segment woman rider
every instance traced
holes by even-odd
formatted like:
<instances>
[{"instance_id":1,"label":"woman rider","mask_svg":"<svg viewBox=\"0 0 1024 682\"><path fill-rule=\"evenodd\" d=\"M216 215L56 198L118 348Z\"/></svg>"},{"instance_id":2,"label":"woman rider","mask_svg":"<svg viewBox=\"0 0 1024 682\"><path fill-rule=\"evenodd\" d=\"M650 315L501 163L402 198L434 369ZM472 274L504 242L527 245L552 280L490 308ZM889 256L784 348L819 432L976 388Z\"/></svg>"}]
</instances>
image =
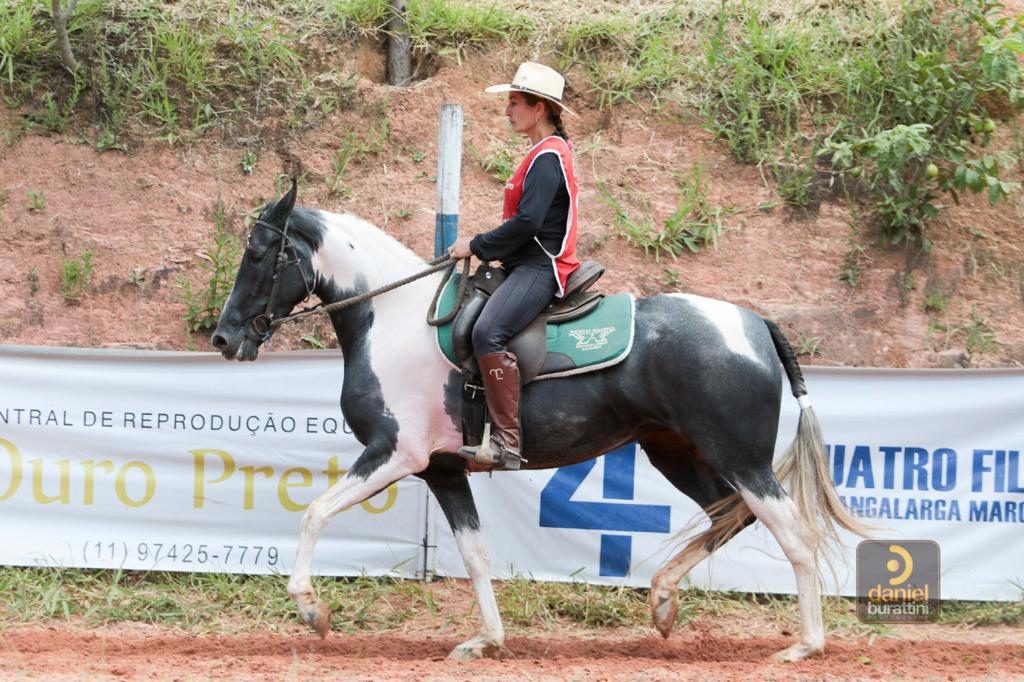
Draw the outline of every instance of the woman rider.
<instances>
[{"instance_id":1,"label":"woman rider","mask_svg":"<svg viewBox=\"0 0 1024 682\"><path fill-rule=\"evenodd\" d=\"M516 355L508 351L508 342L531 322L556 297L562 297L568 277L580 265L575 255L578 213L578 189L571 148L560 117L563 110L576 114L562 104L564 79L555 69L536 63L521 63L511 84L489 86L486 92L509 92L505 112L514 131L528 136L533 146L506 185L504 195L503 224L478 236L458 238L449 251L453 258L475 256L483 261L500 260L508 276L487 302L473 330L472 343L483 380L492 429L489 443L460 449L459 454L484 465L517 470L522 462L519 414L520 381Z\"/></svg>"}]
</instances>

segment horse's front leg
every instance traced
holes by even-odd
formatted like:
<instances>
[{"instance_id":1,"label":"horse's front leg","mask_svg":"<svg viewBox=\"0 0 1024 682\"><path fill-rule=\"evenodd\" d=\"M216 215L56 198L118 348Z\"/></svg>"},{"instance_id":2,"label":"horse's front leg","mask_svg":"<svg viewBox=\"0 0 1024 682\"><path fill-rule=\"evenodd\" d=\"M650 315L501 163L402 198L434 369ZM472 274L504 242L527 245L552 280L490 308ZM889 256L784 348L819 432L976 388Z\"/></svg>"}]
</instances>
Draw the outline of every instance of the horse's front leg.
<instances>
[{"instance_id":1,"label":"horse's front leg","mask_svg":"<svg viewBox=\"0 0 1024 682\"><path fill-rule=\"evenodd\" d=\"M312 561L315 545L328 520L336 514L363 501L414 471L408 458L392 456L368 473L366 462L380 461L380 453L368 446L357 460L348 474L310 504L302 519L297 555L288 584L288 593L296 602L303 620L324 639L330 629L330 608L316 597L311 580Z\"/></svg>"},{"instance_id":2,"label":"horse's front leg","mask_svg":"<svg viewBox=\"0 0 1024 682\"><path fill-rule=\"evenodd\" d=\"M451 467L445 462L435 461L426 471L418 475L426 481L445 515L453 532L461 555L473 585L482 620L481 631L477 636L458 645L450 654L449 658L463 661L496 655L504 647L504 630L491 581L489 557L481 536L479 520L463 461Z\"/></svg>"}]
</instances>

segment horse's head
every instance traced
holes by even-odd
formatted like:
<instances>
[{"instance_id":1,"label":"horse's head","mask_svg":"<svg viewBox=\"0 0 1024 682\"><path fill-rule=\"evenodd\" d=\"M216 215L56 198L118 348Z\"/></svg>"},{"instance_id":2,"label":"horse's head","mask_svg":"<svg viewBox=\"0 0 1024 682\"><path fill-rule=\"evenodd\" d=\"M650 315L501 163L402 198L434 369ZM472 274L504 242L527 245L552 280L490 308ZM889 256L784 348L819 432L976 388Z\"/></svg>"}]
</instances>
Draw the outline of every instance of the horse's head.
<instances>
[{"instance_id":1,"label":"horse's head","mask_svg":"<svg viewBox=\"0 0 1024 682\"><path fill-rule=\"evenodd\" d=\"M251 230L233 287L210 341L226 359L255 360L260 346L272 335L271 322L288 314L296 304L308 297L313 291L315 276L311 262L313 247L289 224L296 197L296 184L293 178L291 189L278 201L267 204Z\"/></svg>"}]
</instances>

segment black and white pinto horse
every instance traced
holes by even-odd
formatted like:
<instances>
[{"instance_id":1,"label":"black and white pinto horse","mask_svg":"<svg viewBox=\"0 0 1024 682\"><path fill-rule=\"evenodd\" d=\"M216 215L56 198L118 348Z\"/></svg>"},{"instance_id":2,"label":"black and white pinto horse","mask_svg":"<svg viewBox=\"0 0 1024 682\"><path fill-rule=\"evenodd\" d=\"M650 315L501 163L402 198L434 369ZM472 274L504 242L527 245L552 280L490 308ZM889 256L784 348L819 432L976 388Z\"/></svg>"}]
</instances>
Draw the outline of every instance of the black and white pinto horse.
<instances>
[{"instance_id":1,"label":"black and white pinto horse","mask_svg":"<svg viewBox=\"0 0 1024 682\"><path fill-rule=\"evenodd\" d=\"M676 620L678 584L691 568L749 524L760 519L777 540L796 573L801 627L800 640L776 656L795 661L824 651L824 637L817 556L837 542L837 526L863 532L841 504L831 482L817 424L794 353L776 326L749 310L700 296L671 294L637 300L635 344L624 362L596 372L525 385L521 401L522 441L528 469L544 469L572 465L637 440L657 470L704 509L712 523L663 566L653 578L650 605L655 626L667 637ZM344 356L344 378L340 401L344 417L364 449L347 474L309 506L302 520L297 555L287 588L306 622L324 637L329 629L330 609L316 597L310 577L314 546L329 518L411 474L423 478L444 511L473 584L482 620L481 633L456 647L451 657L472 660L502 648L504 631L491 583L489 561L467 475L467 461L454 454L460 446L462 375L445 361L424 318L443 275L439 273L330 315ZM267 335L252 321L265 313L277 320L312 293L327 304L370 291L424 269L426 262L378 228L353 216L295 207L295 184L283 198L266 206L250 235L234 286L211 340L227 359L254 360ZM781 368L802 408L797 436L774 473L772 465L781 399ZM779 483L790 481L790 495Z\"/></svg>"}]
</instances>

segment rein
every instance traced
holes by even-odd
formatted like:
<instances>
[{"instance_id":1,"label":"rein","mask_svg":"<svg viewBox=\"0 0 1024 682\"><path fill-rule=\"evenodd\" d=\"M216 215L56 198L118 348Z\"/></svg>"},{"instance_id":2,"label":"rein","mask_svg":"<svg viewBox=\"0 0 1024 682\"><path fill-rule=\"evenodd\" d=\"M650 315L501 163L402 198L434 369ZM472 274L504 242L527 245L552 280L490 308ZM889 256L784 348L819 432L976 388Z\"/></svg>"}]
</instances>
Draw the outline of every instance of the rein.
<instances>
[{"instance_id":1,"label":"rein","mask_svg":"<svg viewBox=\"0 0 1024 682\"><path fill-rule=\"evenodd\" d=\"M450 255L445 254L429 262L430 267L400 280L388 284L371 291L325 305L320 303L283 317L274 320L271 310L279 285L281 272L289 265L299 264L296 250L287 235L288 225L282 230L259 219L257 223L281 234L282 238L276 259L272 288L265 312L253 318L250 323L252 338L262 343L266 342L275 331L286 323L303 319L315 314L328 314L366 301L442 270L448 271L436 291L427 315L427 325L440 326L452 321L459 311L468 285L470 258L453 260ZM455 306L448 314L440 318L431 317L443 290L452 276L458 261L463 260L462 275L459 282ZM307 290L306 301L313 294L313 287L299 267ZM295 259L289 262L285 253L286 246L291 246Z\"/></svg>"}]
</instances>

